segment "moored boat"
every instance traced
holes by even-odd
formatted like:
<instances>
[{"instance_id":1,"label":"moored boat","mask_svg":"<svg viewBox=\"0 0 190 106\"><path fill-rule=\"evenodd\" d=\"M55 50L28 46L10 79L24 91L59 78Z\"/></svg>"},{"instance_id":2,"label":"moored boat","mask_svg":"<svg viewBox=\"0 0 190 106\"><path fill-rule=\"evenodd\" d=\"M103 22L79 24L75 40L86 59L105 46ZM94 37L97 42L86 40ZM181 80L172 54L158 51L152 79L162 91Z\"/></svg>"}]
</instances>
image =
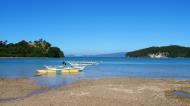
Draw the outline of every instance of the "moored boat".
<instances>
[{"instance_id":1,"label":"moored boat","mask_svg":"<svg viewBox=\"0 0 190 106\"><path fill-rule=\"evenodd\" d=\"M37 75L54 75L69 74L73 74L78 73L82 70L80 68L66 67L68 68L64 67L60 68L61 67L57 68L55 67L47 68L46 66L46 69L38 70L37 71Z\"/></svg>"}]
</instances>

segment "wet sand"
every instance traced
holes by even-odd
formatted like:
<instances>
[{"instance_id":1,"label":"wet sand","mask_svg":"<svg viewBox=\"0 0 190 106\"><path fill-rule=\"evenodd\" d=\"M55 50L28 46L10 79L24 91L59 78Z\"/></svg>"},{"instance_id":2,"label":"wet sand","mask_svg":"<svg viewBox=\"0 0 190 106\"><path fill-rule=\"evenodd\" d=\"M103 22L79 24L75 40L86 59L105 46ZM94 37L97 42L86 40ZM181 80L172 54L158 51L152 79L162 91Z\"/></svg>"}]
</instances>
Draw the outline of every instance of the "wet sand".
<instances>
[{"instance_id":1,"label":"wet sand","mask_svg":"<svg viewBox=\"0 0 190 106\"><path fill-rule=\"evenodd\" d=\"M11 79L0 79L0 101L6 100L9 99L19 98L24 97L36 90L39 90L43 88L38 86L34 83L34 81L27 79L13 79L15 80Z\"/></svg>"},{"instance_id":2,"label":"wet sand","mask_svg":"<svg viewBox=\"0 0 190 106\"><path fill-rule=\"evenodd\" d=\"M167 80L154 80L150 79L132 78L104 78L106 79L94 80L82 80L69 85L65 86L49 91L49 92L36 95L19 100L15 100L7 102L1 102L0 105L3 106L58 106L190 106L190 99L183 97L178 97L173 95L173 91L180 89L180 90L190 88L190 81ZM27 79L26 83L19 85L22 89L27 89L26 92L30 91L30 90L35 88L33 84L29 84ZM14 90L21 92L13 95L21 95L26 94L18 88ZM15 82L16 84L11 87L18 86L18 82ZM2 99L3 98L7 97L7 96L1 95ZM32 87L28 91L28 87ZM9 98L12 95L8 94ZM22 88L24 85L26 88ZM11 89L7 89L8 92Z\"/></svg>"}]
</instances>

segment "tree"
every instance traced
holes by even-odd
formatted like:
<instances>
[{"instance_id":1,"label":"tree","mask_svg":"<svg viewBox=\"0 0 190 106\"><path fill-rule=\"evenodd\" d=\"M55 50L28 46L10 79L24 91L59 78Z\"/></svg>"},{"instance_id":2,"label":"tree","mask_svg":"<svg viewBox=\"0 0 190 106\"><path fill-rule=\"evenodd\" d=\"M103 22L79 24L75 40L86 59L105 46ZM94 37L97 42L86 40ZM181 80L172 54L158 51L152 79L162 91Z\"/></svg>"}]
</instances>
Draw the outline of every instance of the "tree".
<instances>
[{"instance_id":1,"label":"tree","mask_svg":"<svg viewBox=\"0 0 190 106\"><path fill-rule=\"evenodd\" d=\"M7 44L7 40L3 41L0 41L0 46L6 46Z\"/></svg>"},{"instance_id":2,"label":"tree","mask_svg":"<svg viewBox=\"0 0 190 106\"><path fill-rule=\"evenodd\" d=\"M51 47L48 52L48 57L64 57L63 53L59 48L55 47Z\"/></svg>"},{"instance_id":3,"label":"tree","mask_svg":"<svg viewBox=\"0 0 190 106\"><path fill-rule=\"evenodd\" d=\"M190 51L189 51L186 56L186 57L190 57Z\"/></svg>"},{"instance_id":4,"label":"tree","mask_svg":"<svg viewBox=\"0 0 190 106\"><path fill-rule=\"evenodd\" d=\"M44 40L40 39L40 40L32 42L28 42L24 40L23 40L19 42L14 44L15 43L11 43L7 44L7 41L0 41L0 57L63 57L64 55L62 51L57 47L51 47L51 44L48 42Z\"/></svg>"}]
</instances>

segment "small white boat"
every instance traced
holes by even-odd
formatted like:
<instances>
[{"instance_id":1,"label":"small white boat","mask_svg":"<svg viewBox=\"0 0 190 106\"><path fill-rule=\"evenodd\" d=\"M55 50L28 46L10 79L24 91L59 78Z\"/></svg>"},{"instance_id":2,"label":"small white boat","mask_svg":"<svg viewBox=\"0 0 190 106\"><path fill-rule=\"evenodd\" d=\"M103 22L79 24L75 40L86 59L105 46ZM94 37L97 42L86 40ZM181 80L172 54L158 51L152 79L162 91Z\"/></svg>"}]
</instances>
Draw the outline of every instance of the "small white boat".
<instances>
[{"instance_id":1,"label":"small white boat","mask_svg":"<svg viewBox=\"0 0 190 106\"><path fill-rule=\"evenodd\" d=\"M46 64L45 68L47 69L37 70L37 73L42 74L56 74L57 72L61 73L59 72L64 73L75 73L79 72L83 70L88 66L92 65L96 65L99 63L95 62L81 61L76 62L78 61L75 61L71 62L63 62L64 65L62 66L47 66Z\"/></svg>"}]
</instances>

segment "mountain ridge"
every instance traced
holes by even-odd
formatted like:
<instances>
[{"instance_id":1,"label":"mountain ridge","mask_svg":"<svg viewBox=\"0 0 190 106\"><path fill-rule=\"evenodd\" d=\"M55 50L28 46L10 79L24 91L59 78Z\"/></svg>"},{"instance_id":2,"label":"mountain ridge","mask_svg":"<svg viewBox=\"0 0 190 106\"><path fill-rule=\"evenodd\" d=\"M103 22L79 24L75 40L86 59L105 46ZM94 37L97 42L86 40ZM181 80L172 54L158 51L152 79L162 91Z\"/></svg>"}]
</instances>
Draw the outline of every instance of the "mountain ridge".
<instances>
[{"instance_id":1,"label":"mountain ridge","mask_svg":"<svg viewBox=\"0 0 190 106\"><path fill-rule=\"evenodd\" d=\"M115 53L107 53L103 54L91 55L79 55L81 56L73 55L66 55L66 57L125 57L126 52L117 52Z\"/></svg>"}]
</instances>

